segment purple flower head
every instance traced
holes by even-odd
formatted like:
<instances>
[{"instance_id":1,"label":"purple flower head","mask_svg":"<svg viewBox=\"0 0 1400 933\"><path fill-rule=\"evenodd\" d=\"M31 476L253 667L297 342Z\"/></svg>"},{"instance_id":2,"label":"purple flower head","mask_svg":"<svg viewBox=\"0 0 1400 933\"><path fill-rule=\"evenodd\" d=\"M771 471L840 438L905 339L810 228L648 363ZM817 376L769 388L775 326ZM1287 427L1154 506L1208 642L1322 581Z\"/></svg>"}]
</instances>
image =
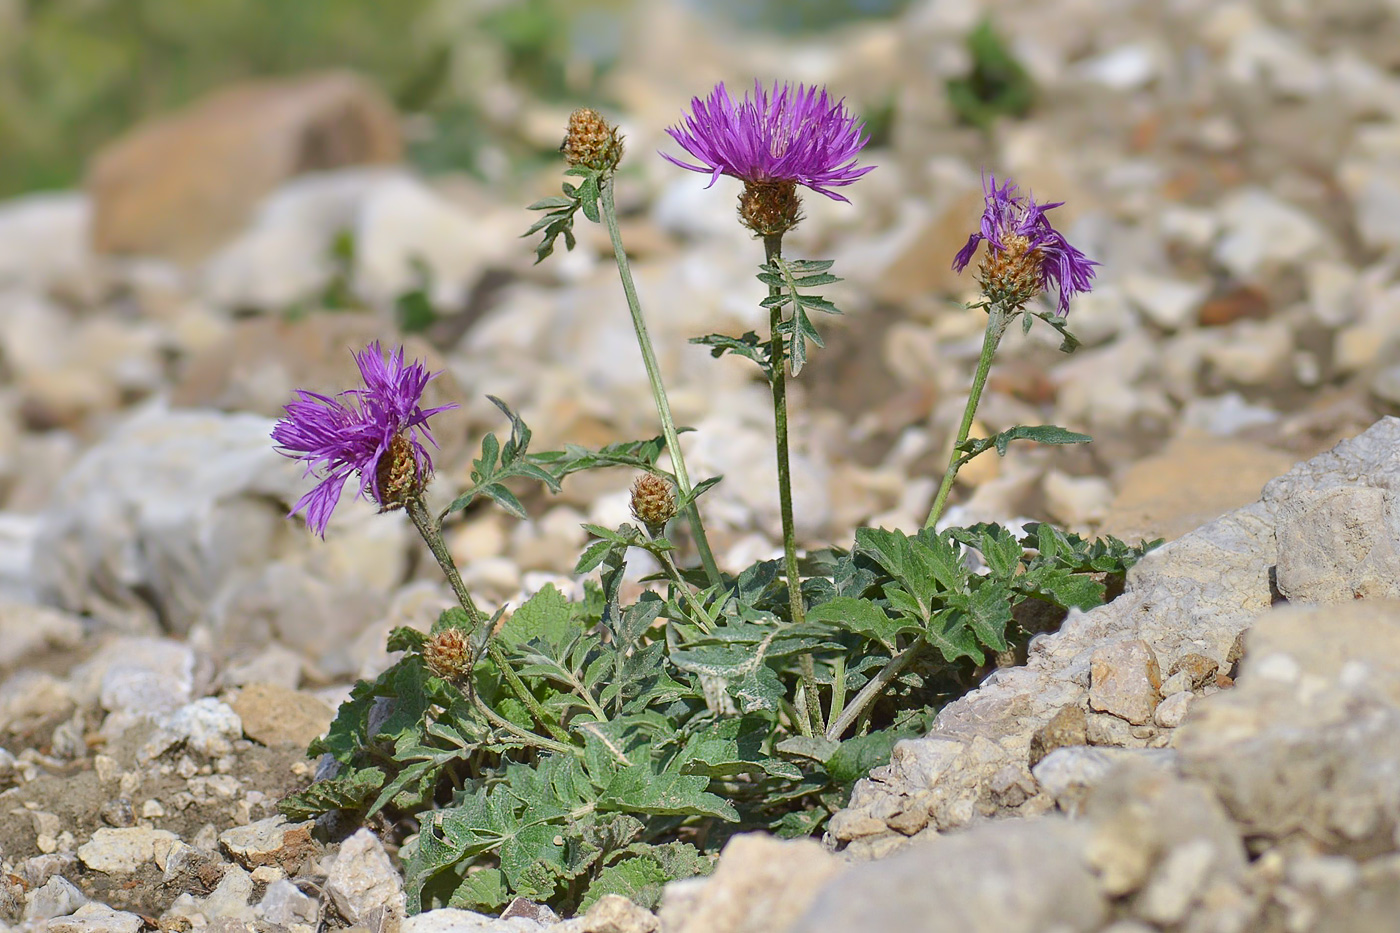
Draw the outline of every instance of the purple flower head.
<instances>
[{"instance_id":1,"label":"purple flower head","mask_svg":"<svg viewBox=\"0 0 1400 933\"><path fill-rule=\"evenodd\" d=\"M846 110L843 100L832 101L825 88L773 84L771 92L756 81L753 94L736 103L721 81L705 101L695 97L691 103L692 115L665 131L701 164L691 164L663 152L661 156L683 169L711 173L711 186L722 173L752 183L793 182L842 202L849 199L829 189L848 185L870 171L874 166L856 167L856 158L868 140L863 124Z\"/></svg>"},{"instance_id":2,"label":"purple flower head","mask_svg":"<svg viewBox=\"0 0 1400 933\"><path fill-rule=\"evenodd\" d=\"M308 527L323 537L344 485L353 473L360 476L359 494L385 504L386 490L381 488L380 464L395 443L410 454L417 479L425 481L434 469L423 439L436 446L427 423L430 416L458 406L451 404L425 410L418 406L427 382L434 377L419 360L405 365L403 347L386 358L378 340L354 355L363 379L364 387L345 391L333 398L304 390L297 390L297 399L285 406L285 417L277 422L271 434L280 454L307 462L306 475L316 475L321 481L294 505L291 515L304 510Z\"/></svg>"},{"instance_id":3,"label":"purple flower head","mask_svg":"<svg viewBox=\"0 0 1400 933\"><path fill-rule=\"evenodd\" d=\"M985 240L993 254L1000 256L1014 250L1038 259L1039 289L1049 291L1052 285L1058 289L1057 314L1067 314L1070 297L1076 294L1090 292L1097 262L1090 260L1051 225L1045 214L1063 203L1037 204L1032 197L1019 195L1015 184L1007 180L998 188L994 175L984 179L985 206L979 232L972 234L954 259L953 268L960 273L971 260L980 242Z\"/></svg>"}]
</instances>

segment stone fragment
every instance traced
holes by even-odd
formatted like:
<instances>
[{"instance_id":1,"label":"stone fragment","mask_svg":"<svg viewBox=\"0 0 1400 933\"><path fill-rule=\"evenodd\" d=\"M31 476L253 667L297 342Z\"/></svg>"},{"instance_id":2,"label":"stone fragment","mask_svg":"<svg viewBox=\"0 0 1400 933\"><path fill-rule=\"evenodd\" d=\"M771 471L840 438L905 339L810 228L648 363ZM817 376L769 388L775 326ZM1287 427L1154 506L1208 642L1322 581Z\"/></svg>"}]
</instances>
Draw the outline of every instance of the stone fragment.
<instances>
[{"instance_id":1,"label":"stone fragment","mask_svg":"<svg viewBox=\"0 0 1400 933\"><path fill-rule=\"evenodd\" d=\"M1286 606L1267 613L1250 629L1236 687L1199 701L1174 737L1184 773L1211 785L1244 832L1257 840L1303 838L1320 852L1368 858L1390 845L1400 825L1400 784L1386 776L1400 756L1400 610L1400 604L1387 601L1352 601L1324 607Z\"/></svg>"},{"instance_id":2,"label":"stone fragment","mask_svg":"<svg viewBox=\"0 0 1400 933\"><path fill-rule=\"evenodd\" d=\"M714 873L677 902L670 884L658 914L668 933L759 933L786 929L804 913L826 883L840 871L843 863L814 840L778 840L758 833L733 836L722 852Z\"/></svg>"},{"instance_id":3,"label":"stone fragment","mask_svg":"<svg viewBox=\"0 0 1400 933\"><path fill-rule=\"evenodd\" d=\"M245 224L257 203L280 182L297 174L355 164L395 162L403 148L392 108L379 92L351 73L328 73L294 78L245 82L216 92L176 114L143 124L96 155L86 184L93 201L93 243L99 252L156 255L187 263L200 259Z\"/></svg>"},{"instance_id":4,"label":"stone fragment","mask_svg":"<svg viewBox=\"0 0 1400 933\"><path fill-rule=\"evenodd\" d=\"M1213 659L1198 653L1188 653L1178 658L1172 665L1170 669L1171 674L1185 673L1189 677L1191 689L1199 689L1207 683L1212 681L1219 667L1218 663Z\"/></svg>"},{"instance_id":5,"label":"stone fragment","mask_svg":"<svg viewBox=\"0 0 1400 933\"><path fill-rule=\"evenodd\" d=\"M269 747L292 748L305 748L312 740L325 733L334 717L334 710L316 696L271 683L258 683L245 685L231 705L242 721L243 731L249 738Z\"/></svg>"},{"instance_id":6,"label":"stone fragment","mask_svg":"<svg viewBox=\"0 0 1400 933\"><path fill-rule=\"evenodd\" d=\"M1109 713L1092 713L1087 715L1086 728L1086 737L1089 745L1100 747L1117 748L1129 748L1142 747L1144 743L1134 732L1136 728L1125 720Z\"/></svg>"},{"instance_id":7,"label":"stone fragment","mask_svg":"<svg viewBox=\"0 0 1400 933\"><path fill-rule=\"evenodd\" d=\"M232 741L242 737L243 727L238 715L226 704L216 698L206 697L188 704L160 720L159 728L137 754L142 761L149 761L177 746L207 758L227 755L232 749Z\"/></svg>"},{"instance_id":8,"label":"stone fragment","mask_svg":"<svg viewBox=\"0 0 1400 933\"><path fill-rule=\"evenodd\" d=\"M363 924L373 928L376 922L404 916L405 898L401 878L377 837L368 830L362 828L343 841L329 871L324 887L325 892L341 915L351 924Z\"/></svg>"},{"instance_id":9,"label":"stone fragment","mask_svg":"<svg viewBox=\"0 0 1400 933\"><path fill-rule=\"evenodd\" d=\"M1183 920L1205 885L1211 872L1219 867L1216 847L1210 840L1199 838L1172 849L1164 857L1146 886L1135 901L1136 912L1146 919L1167 927Z\"/></svg>"},{"instance_id":10,"label":"stone fragment","mask_svg":"<svg viewBox=\"0 0 1400 933\"><path fill-rule=\"evenodd\" d=\"M1395 503L1395 493L1363 482L1314 491L1300 491L1279 501L1277 532L1280 549L1275 582L1282 595L1297 602L1332 603L1356 599L1400 597L1400 510Z\"/></svg>"},{"instance_id":11,"label":"stone fragment","mask_svg":"<svg viewBox=\"0 0 1400 933\"><path fill-rule=\"evenodd\" d=\"M531 901L524 897L516 897L501 913L501 920L518 919L534 921L541 924L551 924L559 922L559 916L547 905Z\"/></svg>"},{"instance_id":12,"label":"stone fragment","mask_svg":"<svg viewBox=\"0 0 1400 933\"><path fill-rule=\"evenodd\" d=\"M256 908L260 916L266 922L286 927L296 924L315 925L318 913L318 905L315 899L307 895L294 883L284 878L270 882Z\"/></svg>"},{"instance_id":13,"label":"stone fragment","mask_svg":"<svg viewBox=\"0 0 1400 933\"><path fill-rule=\"evenodd\" d=\"M659 933L661 927L660 922L655 915L619 895L609 894L601 898L591 906L584 916L571 922L578 924L577 930L572 930L567 933Z\"/></svg>"},{"instance_id":14,"label":"stone fragment","mask_svg":"<svg viewBox=\"0 0 1400 933\"><path fill-rule=\"evenodd\" d=\"M232 859L246 869L254 869L263 866L278 866L290 874L295 874L306 859L314 855L317 847L311 836L312 822L291 823L279 815L225 830L218 838L219 844Z\"/></svg>"},{"instance_id":15,"label":"stone fragment","mask_svg":"<svg viewBox=\"0 0 1400 933\"><path fill-rule=\"evenodd\" d=\"M38 921L69 915L88 902L88 898L75 886L61 875L55 875L27 895L24 916L25 920Z\"/></svg>"},{"instance_id":16,"label":"stone fragment","mask_svg":"<svg viewBox=\"0 0 1400 933\"><path fill-rule=\"evenodd\" d=\"M562 924L546 924L539 921L518 916L499 918L457 908L441 908L420 913L405 920L400 927L400 933L545 933L546 929L552 933L579 933L583 928L583 919L579 918Z\"/></svg>"},{"instance_id":17,"label":"stone fragment","mask_svg":"<svg viewBox=\"0 0 1400 933\"><path fill-rule=\"evenodd\" d=\"M254 882L248 873L236 865L230 865L224 872L217 886L205 897L198 901L199 912L209 919L228 919L241 921L252 920L254 912L248 904L253 892Z\"/></svg>"},{"instance_id":18,"label":"stone fragment","mask_svg":"<svg viewBox=\"0 0 1400 933\"><path fill-rule=\"evenodd\" d=\"M922 933L1034 933L1054 929L1096 931L1105 919L1106 907L1090 868L1081 856L1085 839L1081 827L1057 820L993 822L956 835L936 836L926 844L910 847L886 860L852 867L829 881L805 914L789 929L791 933L836 933L857 930L918 930Z\"/></svg>"},{"instance_id":19,"label":"stone fragment","mask_svg":"<svg viewBox=\"0 0 1400 933\"><path fill-rule=\"evenodd\" d=\"M1181 691L1168 696L1162 701L1154 712L1154 722L1164 728L1175 728L1182 723L1191 705L1195 699L1195 695L1187 691Z\"/></svg>"},{"instance_id":20,"label":"stone fragment","mask_svg":"<svg viewBox=\"0 0 1400 933\"><path fill-rule=\"evenodd\" d=\"M180 840L173 832L142 827L116 828L105 827L94 830L90 841L77 848L77 857L89 869L110 874L130 873L148 863L164 859L172 846Z\"/></svg>"},{"instance_id":21,"label":"stone fragment","mask_svg":"<svg viewBox=\"0 0 1400 933\"><path fill-rule=\"evenodd\" d=\"M1155 654L1150 646L1142 639L1128 639L1102 646L1094 651L1091 660L1091 679L1088 702L1092 709L1112 714L1134 724L1148 723L1160 698L1161 677Z\"/></svg>"},{"instance_id":22,"label":"stone fragment","mask_svg":"<svg viewBox=\"0 0 1400 933\"><path fill-rule=\"evenodd\" d=\"M144 922L138 914L122 911L117 911L105 905L94 903L86 903L69 915L50 919L44 925L45 933L137 933L144 927Z\"/></svg>"}]
</instances>

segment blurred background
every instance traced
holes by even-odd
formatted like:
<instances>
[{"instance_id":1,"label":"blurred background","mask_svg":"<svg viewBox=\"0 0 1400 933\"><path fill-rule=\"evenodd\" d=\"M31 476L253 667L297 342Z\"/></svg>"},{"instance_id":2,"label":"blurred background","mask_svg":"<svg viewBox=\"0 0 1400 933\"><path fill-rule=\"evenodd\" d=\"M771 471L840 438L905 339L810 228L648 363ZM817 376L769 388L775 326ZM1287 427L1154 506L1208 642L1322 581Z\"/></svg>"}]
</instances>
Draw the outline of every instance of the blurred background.
<instances>
[{"instance_id":1,"label":"blurred background","mask_svg":"<svg viewBox=\"0 0 1400 933\"><path fill-rule=\"evenodd\" d=\"M581 221L579 248L535 266L526 204L560 190L559 142L570 110L588 104L620 123L628 142L617 194L640 288L697 475L726 477L704 502L722 563L734 569L777 551L768 391L744 360L714 360L689 337L762 328L761 248L734 219L735 180L716 183L663 162L664 131L720 79L739 92L756 79L825 84L866 122L873 172L847 190L850 205L809 194L789 255L835 260L842 317L820 322L827 341L795 384L795 494L806 544L846 543L859 523L915 528L925 514L961 409L985 319L961 307L976 287L949 264L979 219L983 173L1011 177L1042 200L1066 202L1051 217L1101 267L1095 289L1068 314L1084 348L1066 357L1048 326L1006 339L977 431L1043 421L1094 434L1094 445L981 458L963 472L951 517L959 521L1051 518L1079 531L1170 537L1255 499L1266 480L1400 407L1400 5L1390 0L636 0L297 0L0 0L0 589L126 627L200 636L215 656L251 664L275 648L298 659L294 682L329 683L378 663L383 628L441 595L402 522L346 498L324 544L283 516L308 483L269 447L266 431L296 387L332 392L354 382L349 351L375 338L400 343L441 371L432 399L464 404L441 419L438 494L460 489L483 432L503 429L489 392L525 413L540 449L651 436L658 429L605 235ZM627 474L571 478L561 496L529 495L530 522L477 508L451 529L452 547L488 603L567 577L584 538L580 523L626 520Z\"/></svg>"}]
</instances>

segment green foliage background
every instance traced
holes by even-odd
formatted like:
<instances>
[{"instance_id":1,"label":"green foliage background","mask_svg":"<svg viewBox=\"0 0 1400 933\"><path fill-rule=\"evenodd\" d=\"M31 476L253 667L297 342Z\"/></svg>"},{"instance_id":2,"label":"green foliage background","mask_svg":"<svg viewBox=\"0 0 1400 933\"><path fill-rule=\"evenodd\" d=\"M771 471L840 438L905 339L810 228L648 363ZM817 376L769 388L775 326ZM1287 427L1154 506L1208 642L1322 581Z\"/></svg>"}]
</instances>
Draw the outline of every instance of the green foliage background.
<instances>
[{"instance_id":1,"label":"green foliage background","mask_svg":"<svg viewBox=\"0 0 1400 933\"><path fill-rule=\"evenodd\" d=\"M536 98L598 103L596 81L620 52L620 25L640 0L145 0L0 0L0 199L27 191L70 187L80 179L86 159L97 147L145 117L167 111L230 81L334 67L349 67L374 79L404 112L427 115L425 138L414 141L412 156L425 170L471 169L485 139L506 145L512 160L529 154L507 127L490 126L476 97L489 80L506 80ZM856 17L892 14L907 0L831 0L796 5L775 0L712 5L702 0L685 0L696 12L744 27L800 31L827 27Z\"/></svg>"}]
</instances>

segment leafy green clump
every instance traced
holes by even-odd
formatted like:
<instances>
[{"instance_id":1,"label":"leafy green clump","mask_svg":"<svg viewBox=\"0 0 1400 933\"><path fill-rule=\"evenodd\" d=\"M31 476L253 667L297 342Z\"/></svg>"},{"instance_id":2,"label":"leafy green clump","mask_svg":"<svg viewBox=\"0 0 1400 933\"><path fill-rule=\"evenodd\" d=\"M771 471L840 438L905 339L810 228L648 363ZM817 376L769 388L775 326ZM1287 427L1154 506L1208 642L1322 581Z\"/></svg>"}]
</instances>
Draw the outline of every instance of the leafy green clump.
<instances>
[{"instance_id":1,"label":"leafy green clump","mask_svg":"<svg viewBox=\"0 0 1400 933\"><path fill-rule=\"evenodd\" d=\"M779 561L762 561L720 585L701 589L678 574L623 605L621 581L631 547L666 556L672 544L625 524L616 530L591 527L597 538L580 559L580 571L599 570L582 600L571 602L552 586L543 588L494 629L493 647L461 682L441 678L424 663L424 647L447 628L473 634L461 609L445 611L429 634L401 627L388 640L403 657L373 681L360 683L311 753L335 758L339 772L282 801L288 818L307 819L340 809L363 821L377 814L417 830L402 849L412 909L446 905L495 911L519 895L572 912L611 892L652 907L668 880L706 873L718 848L735 832L761 828L788 837L814 834L845 801L853 782L887 759L896 740L926 731L934 710L972 687L988 655L1026 643L1016 606L1030 600L1063 610L1092 608L1150 545L1131 547L1114 539L1088 542L1045 525L1032 525L1021 539L996 524L915 534L861 528L851 550L830 548L808 556L803 596L810 607L805 622L792 624ZM504 462L559 476L588 466L654 464L657 441L529 455L527 430L512 413L514 443L485 452L476 465L479 490L498 482ZM798 708L803 657L811 656L828 732L812 735ZM514 513L519 500L493 491L483 493ZM528 691L528 704L511 688L512 677Z\"/></svg>"},{"instance_id":2,"label":"leafy green clump","mask_svg":"<svg viewBox=\"0 0 1400 933\"><path fill-rule=\"evenodd\" d=\"M965 76L947 81L948 100L961 121L984 129L989 128L1000 116L1022 117L1028 114L1034 101L1035 89L1029 74L1007 47L1004 40L988 20L983 20L967 37L966 43L972 59L972 70Z\"/></svg>"}]
</instances>

